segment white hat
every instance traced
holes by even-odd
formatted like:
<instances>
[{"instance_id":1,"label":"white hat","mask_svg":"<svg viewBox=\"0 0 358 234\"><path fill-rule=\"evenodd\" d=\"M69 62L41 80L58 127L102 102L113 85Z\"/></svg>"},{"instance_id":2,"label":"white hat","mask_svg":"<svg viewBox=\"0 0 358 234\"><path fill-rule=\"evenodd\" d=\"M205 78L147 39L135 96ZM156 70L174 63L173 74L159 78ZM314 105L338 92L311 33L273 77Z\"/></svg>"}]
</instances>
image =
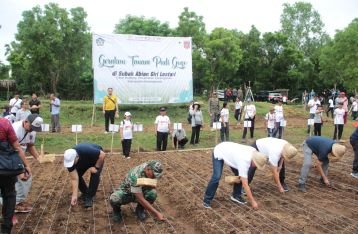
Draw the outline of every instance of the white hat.
<instances>
[{"instance_id":1,"label":"white hat","mask_svg":"<svg viewBox=\"0 0 358 234\"><path fill-rule=\"evenodd\" d=\"M346 147L337 143L334 143L332 146L332 150L330 154L329 155L329 160L333 162L339 161L342 158L346 151Z\"/></svg>"},{"instance_id":2,"label":"white hat","mask_svg":"<svg viewBox=\"0 0 358 234\"><path fill-rule=\"evenodd\" d=\"M129 112L125 112L124 116L127 117L127 116L131 116L131 113Z\"/></svg>"},{"instance_id":3,"label":"white hat","mask_svg":"<svg viewBox=\"0 0 358 234\"><path fill-rule=\"evenodd\" d=\"M260 170L264 169L265 165L267 164L268 158L267 156L255 150L256 151L253 151L252 155L252 159L254 162L257 168Z\"/></svg>"},{"instance_id":4,"label":"white hat","mask_svg":"<svg viewBox=\"0 0 358 234\"><path fill-rule=\"evenodd\" d=\"M64 153L64 167L69 168L73 166L75 159L77 155L77 154L76 150L72 149L67 149Z\"/></svg>"},{"instance_id":5,"label":"white hat","mask_svg":"<svg viewBox=\"0 0 358 234\"><path fill-rule=\"evenodd\" d=\"M285 160L289 160L296 156L298 152L298 151L292 144L288 143L286 143L283 148L282 153L282 154L285 159Z\"/></svg>"}]
</instances>

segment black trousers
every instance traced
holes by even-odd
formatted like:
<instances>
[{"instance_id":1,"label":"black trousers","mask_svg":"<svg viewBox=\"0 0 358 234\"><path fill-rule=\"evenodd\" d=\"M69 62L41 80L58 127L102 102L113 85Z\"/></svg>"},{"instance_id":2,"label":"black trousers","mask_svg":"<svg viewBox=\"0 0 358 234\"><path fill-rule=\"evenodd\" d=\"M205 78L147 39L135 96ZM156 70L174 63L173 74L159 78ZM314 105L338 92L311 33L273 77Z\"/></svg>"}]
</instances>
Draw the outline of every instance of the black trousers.
<instances>
[{"instance_id":1,"label":"black trousers","mask_svg":"<svg viewBox=\"0 0 358 234\"><path fill-rule=\"evenodd\" d=\"M122 143L122 148L123 154L125 157L129 157L130 152L131 148L132 139L124 139L120 142Z\"/></svg>"},{"instance_id":2,"label":"black trousers","mask_svg":"<svg viewBox=\"0 0 358 234\"><path fill-rule=\"evenodd\" d=\"M326 113L327 117L329 117L329 113L331 113L331 116L333 120L333 115L334 109L332 106L330 109L329 107Z\"/></svg>"},{"instance_id":3,"label":"black trousers","mask_svg":"<svg viewBox=\"0 0 358 234\"><path fill-rule=\"evenodd\" d=\"M105 131L107 131L108 133L109 129L109 122L110 120L111 124L114 124L115 110L105 110Z\"/></svg>"},{"instance_id":4,"label":"black trousers","mask_svg":"<svg viewBox=\"0 0 358 234\"><path fill-rule=\"evenodd\" d=\"M179 147L180 148L184 148L185 145L188 141L187 137L183 138L182 140L178 141L176 135L173 140L174 142L174 146L176 149L178 145Z\"/></svg>"},{"instance_id":5,"label":"black trousers","mask_svg":"<svg viewBox=\"0 0 358 234\"><path fill-rule=\"evenodd\" d=\"M246 119L243 121L251 121L250 134L250 138L253 138L254 136L254 129L255 117L251 119ZM246 139L247 131L248 128L246 126L244 129L242 138L245 139Z\"/></svg>"},{"instance_id":6,"label":"black trousers","mask_svg":"<svg viewBox=\"0 0 358 234\"><path fill-rule=\"evenodd\" d=\"M220 132L221 142L228 141L229 141L229 124L230 123L226 122L226 126L225 128L223 123L221 123L221 127Z\"/></svg>"},{"instance_id":7,"label":"black trousers","mask_svg":"<svg viewBox=\"0 0 358 234\"><path fill-rule=\"evenodd\" d=\"M337 139L337 131L338 133L338 140L342 140L341 139L343 132L344 124L335 124L334 129L334 134L333 139Z\"/></svg>"},{"instance_id":8,"label":"black trousers","mask_svg":"<svg viewBox=\"0 0 358 234\"><path fill-rule=\"evenodd\" d=\"M168 138L168 132L161 132L157 131L157 151L166 151Z\"/></svg>"},{"instance_id":9,"label":"black trousers","mask_svg":"<svg viewBox=\"0 0 358 234\"><path fill-rule=\"evenodd\" d=\"M200 133L201 125L196 125L198 126L192 127L192 132L191 137L190 144L198 144L199 142Z\"/></svg>"},{"instance_id":10,"label":"black trousers","mask_svg":"<svg viewBox=\"0 0 358 234\"><path fill-rule=\"evenodd\" d=\"M353 167L352 170L353 173L358 173L358 140L353 140L351 137L350 142L351 146L352 145L354 153Z\"/></svg>"},{"instance_id":11,"label":"black trousers","mask_svg":"<svg viewBox=\"0 0 358 234\"><path fill-rule=\"evenodd\" d=\"M280 122L275 122L275 127L273 131L273 137L277 137L276 136L278 132L278 138L281 139L282 137L282 131L283 127L280 126Z\"/></svg>"},{"instance_id":12,"label":"black trousers","mask_svg":"<svg viewBox=\"0 0 358 234\"><path fill-rule=\"evenodd\" d=\"M12 226L13 226L12 222L12 218L14 215L15 208L16 202L16 197L15 184L17 180L17 176L11 176L13 177L5 176L0 176L0 185L1 195L3 199L2 212L3 222L1 225L1 233L11 233Z\"/></svg>"},{"instance_id":13,"label":"black trousers","mask_svg":"<svg viewBox=\"0 0 358 234\"><path fill-rule=\"evenodd\" d=\"M321 131L322 123L314 123L314 136L321 136Z\"/></svg>"},{"instance_id":14,"label":"black trousers","mask_svg":"<svg viewBox=\"0 0 358 234\"><path fill-rule=\"evenodd\" d=\"M235 109L234 117L237 121L241 120L241 109Z\"/></svg>"},{"instance_id":15,"label":"black trousers","mask_svg":"<svg viewBox=\"0 0 358 234\"><path fill-rule=\"evenodd\" d=\"M100 180L100 176L103 166L96 172L98 173L91 173L90 180L88 188L87 185L83 178L84 173L89 169L89 167L77 168L76 169L78 174L79 180L79 189L83 195L84 194L87 197L91 198L94 197L97 191L99 184Z\"/></svg>"}]
</instances>

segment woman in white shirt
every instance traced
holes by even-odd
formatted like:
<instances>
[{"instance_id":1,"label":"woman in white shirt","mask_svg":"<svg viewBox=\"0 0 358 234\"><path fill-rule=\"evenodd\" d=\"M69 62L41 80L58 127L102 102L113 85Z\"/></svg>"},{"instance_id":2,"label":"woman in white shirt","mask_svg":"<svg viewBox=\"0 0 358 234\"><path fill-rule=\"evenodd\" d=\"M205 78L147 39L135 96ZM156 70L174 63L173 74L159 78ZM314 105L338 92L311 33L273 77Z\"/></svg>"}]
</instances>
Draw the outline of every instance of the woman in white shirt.
<instances>
[{"instance_id":1,"label":"woman in white shirt","mask_svg":"<svg viewBox=\"0 0 358 234\"><path fill-rule=\"evenodd\" d=\"M168 116L166 114L166 109L165 107L161 107L160 110L160 115L156 117L155 124L155 134L157 139L156 144L157 142L157 151L166 151L168 136L170 133L170 128L169 130L170 124L170 120Z\"/></svg>"},{"instance_id":2,"label":"woman in white shirt","mask_svg":"<svg viewBox=\"0 0 358 234\"><path fill-rule=\"evenodd\" d=\"M220 116L221 127L220 132L221 138L221 142L228 141L229 141L229 109L227 108L227 104L225 101L223 104L223 108L221 109Z\"/></svg>"},{"instance_id":3,"label":"woman in white shirt","mask_svg":"<svg viewBox=\"0 0 358 234\"><path fill-rule=\"evenodd\" d=\"M276 110L272 107L268 113L266 114L265 119L265 124L267 131L268 135L266 136L270 137L273 137L273 132L275 127L276 115L274 110Z\"/></svg>"},{"instance_id":4,"label":"woman in white shirt","mask_svg":"<svg viewBox=\"0 0 358 234\"><path fill-rule=\"evenodd\" d=\"M282 137L282 133L283 127L281 125L281 121L284 120L284 115L282 102L280 100L277 105L276 104L274 108L275 112L275 128L273 132L273 137L277 137L276 136L278 132L278 138L281 139Z\"/></svg>"},{"instance_id":5,"label":"woman in white shirt","mask_svg":"<svg viewBox=\"0 0 358 234\"><path fill-rule=\"evenodd\" d=\"M200 108L200 104L198 102L194 102L193 107L193 109L189 111L190 115L192 116L191 119L192 132L191 137L190 144L194 145L199 143L200 129L203 128L203 122L204 124L202 112Z\"/></svg>"},{"instance_id":6,"label":"woman in white shirt","mask_svg":"<svg viewBox=\"0 0 358 234\"><path fill-rule=\"evenodd\" d=\"M250 128L250 138L252 139L254 136L254 125L256 113L256 109L254 104L251 103L251 99L248 99L248 103L244 108L245 115L244 117L244 121L248 121L247 122L252 125L249 127L245 127L244 125L244 129L242 138L242 142L246 142L246 139L247 129Z\"/></svg>"},{"instance_id":7,"label":"woman in white shirt","mask_svg":"<svg viewBox=\"0 0 358 234\"><path fill-rule=\"evenodd\" d=\"M125 118L121 121L120 128L120 134L122 147L122 151L125 158L130 159L130 156L129 156L131 148L132 141L133 135L133 125L131 119L131 113L129 112L125 112L124 117Z\"/></svg>"},{"instance_id":8,"label":"woman in white shirt","mask_svg":"<svg viewBox=\"0 0 358 234\"><path fill-rule=\"evenodd\" d=\"M341 140L342 135L344 126L344 119L345 111L343 108L343 103L338 103L338 107L335 109L334 114L334 124L335 126L333 140L336 140L337 138L337 132L338 134L338 140Z\"/></svg>"},{"instance_id":9,"label":"woman in white shirt","mask_svg":"<svg viewBox=\"0 0 358 234\"><path fill-rule=\"evenodd\" d=\"M240 98L241 97L237 97L235 104L235 111L234 115L235 119L239 122L241 118L241 114L242 102Z\"/></svg>"}]
</instances>

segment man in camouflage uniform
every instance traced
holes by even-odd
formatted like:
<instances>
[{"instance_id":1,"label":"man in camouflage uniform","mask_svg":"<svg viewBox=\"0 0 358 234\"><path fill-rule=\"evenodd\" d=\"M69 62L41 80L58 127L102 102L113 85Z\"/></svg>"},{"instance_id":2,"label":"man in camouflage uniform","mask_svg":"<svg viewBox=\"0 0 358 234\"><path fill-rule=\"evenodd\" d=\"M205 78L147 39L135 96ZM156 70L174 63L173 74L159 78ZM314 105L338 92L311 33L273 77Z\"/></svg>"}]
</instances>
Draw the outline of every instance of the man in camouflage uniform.
<instances>
[{"instance_id":1,"label":"man in camouflage uniform","mask_svg":"<svg viewBox=\"0 0 358 234\"><path fill-rule=\"evenodd\" d=\"M113 209L113 219L116 223L120 223L122 220L121 209L121 205L127 204L131 202L137 202L137 206L135 212L139 220L144 221L146 217L144 210L145 209L154 214L158 220L164 220L164 216L152 206L152 205L156 199L157 195L155 188L148 186L137 186L137 178L146 178L157 179L161 177L163 171L161 162L156 160L152 160L142 164L131 169L130 170L124 179L120 184L119 188L111 194L110 199L110 203Z\"/></svg>"},{"instance_id":2,"label":"man in camouflage uniform","mask_svg":"<svg viewBox=\"0 0 358 234\"><path fill-rule=\"evenodd\" d=\"M216 92L213 92L211 97L209 98L208 105L208 110L210 118L210 127L213 127L213 122L217 122L218 120L218 116L220 113L219 100Z\"/></svg>"}]
</instances>

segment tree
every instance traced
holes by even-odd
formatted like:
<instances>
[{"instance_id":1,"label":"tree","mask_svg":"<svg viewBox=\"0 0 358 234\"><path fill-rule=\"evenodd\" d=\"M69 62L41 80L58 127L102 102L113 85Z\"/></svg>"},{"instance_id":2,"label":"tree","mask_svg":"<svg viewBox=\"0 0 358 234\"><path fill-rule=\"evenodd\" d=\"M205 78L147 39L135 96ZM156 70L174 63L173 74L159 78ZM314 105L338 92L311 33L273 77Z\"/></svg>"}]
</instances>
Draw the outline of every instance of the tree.
<instances>
[{"instance_id":1,"label":"tree","mask_svg":"<svg viewBox=\"0 0 358 234\"><path fill-rule=\"evenodd\" d=\"M115 25L115 28L114 33L125 34L145 35L152 36L168 36L173 35L173 31L170 28L168 23L162 23L158 20L154 18L148 19L142 16L142 17L128 15L124 18L126 19L121 19L119 23Z\"/></svg>"},{"instance_id":2,"label":"tree","mask_svg":"<svg viewBox=\"0 0 358 234\"><path fill-rule=\"evenodd\" d=\"M348 27L341 31L337 31L333 41L329 42L323 49L320 58L321 69L320 76L321 79L325 84L333 86L335 84L339 85L343 85L347 90L353 90L358 88L358 43L358 18L355 18L348 26Z\"/></svg>"},{"instance_id":3,"label":"tree","mask_svg":"<svg viewBox=\"0 0 358 234\"><path fill-rule=\"evenodd\" d=\"M3 64L0 60L0 80L10 79L9 78L9 74L10 66L8 65Z\"/></svg>"},{"instance_id":4,"label":"tree","mask_svg":"<svg viewBox=\"0 0 358 234\"><path fill-rule=\"evenodd\" d=\"M23 12L23 19L18 24L18 31L15 36L16 40L11 43L8 47L8 59L12 67L13 75L17 81L18 87L20 91L28 93L34 91L44 94L50 92L60 92L62 97L77 98L89 97L93 94L87 92L92 85L91 72L91 37L89 32L89 28L85 20L87 15L83 8L74 8L69 11L60 7L56 4L51 3L45 6L43 11L38 5L31 10ZM76 92L68 92L68 90L76 90Z\"/></svg>"}]
</instances>

